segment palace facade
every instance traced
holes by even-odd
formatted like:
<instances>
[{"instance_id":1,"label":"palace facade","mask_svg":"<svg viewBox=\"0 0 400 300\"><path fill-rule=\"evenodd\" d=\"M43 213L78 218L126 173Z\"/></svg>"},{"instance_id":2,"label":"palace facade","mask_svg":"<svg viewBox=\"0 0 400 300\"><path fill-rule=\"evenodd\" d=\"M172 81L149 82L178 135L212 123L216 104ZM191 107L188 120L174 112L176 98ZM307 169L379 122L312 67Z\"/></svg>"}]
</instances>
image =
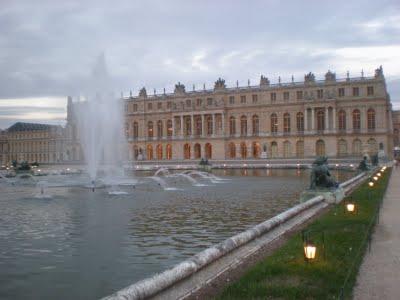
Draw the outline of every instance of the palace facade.
<instances>
[{"instance_id":1,"label":"palace facade","mask_svg":"<svg viewBox=\"0 0 400 300\"><path fill-rule=\"evenodd\" d=\"M138 96L121 97L125 107L125 132L129 149L129 160L164 161L198 160L204 158L215 160L240 160L272 158L311 158L321 155L331 157L354 158L378 153L392 156L394 146L400 146L400 111L393 111L387 90L382 68L376 69L373 77L362 77L337 79L335 73L328 71L323 80L316 80L312 73L305 75L303 82L295 82L271 84L267 77L261 76L259 84L255 86L227 87L224 80L220 78L215 83L213 89L207 89L187 91L184 85L180 83L176 84L174 92L148 95L145 88L141 89ZM18 122L6 130L0 132L0 161L3 165L10 164L13 160L44 163L81 163L84 159L80 144L73 100L68 97L66 127Z\"/></svg>"},{"instance_id":2,"label":"palace facade","mask_svg":"<svg viewBox=\"0 0 400 300\"><path fill-rule=\"evenodd\" d=\"M14 161L20 162L22 161L26 161L30 163L36 162L41 163L56 163L64 161L64 146L63 129L61 126L42 124L18 122L13 125L3 132L4 137L3 150L3 164L8 164Z\"/></svg>"},{"instance_id":3,"label":"palace facade","mask_svg":"<svg viewBox=\"0 0 400 300\"><path fill-rule=\"evenodd\" d=\"M295 82L270 84L268 78L261 76L259 85L227 88L223 79L218 79L212 90L187 91L184 85L178 82L173 93L148 95L145 88L141 89L138 97L125 97L125 126L126 136L129 142L131 160L198 160L202 158L221 160L240 159L279 158L304 158L325 155L329 157L360 157L366 154L376 154L380 150L390 156L393 148L393 133L392 108L383 73L382 67L376 69L374 77L365 77L336 79L336 74L328 71L323 80L316 80L312 73L305 75L303 82Z\"/></svg>"}]
</instances>

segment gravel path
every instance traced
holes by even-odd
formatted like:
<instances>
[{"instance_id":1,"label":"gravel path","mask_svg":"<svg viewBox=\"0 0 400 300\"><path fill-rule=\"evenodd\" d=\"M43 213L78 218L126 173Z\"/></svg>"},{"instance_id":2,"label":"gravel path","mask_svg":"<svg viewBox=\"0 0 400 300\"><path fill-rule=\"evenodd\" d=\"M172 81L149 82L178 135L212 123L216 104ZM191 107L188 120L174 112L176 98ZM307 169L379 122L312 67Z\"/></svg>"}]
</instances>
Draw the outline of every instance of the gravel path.
<instances>
[{"instance_id":1,"label":"gravel path","mask_svg":"<svg viewBox=\"0 0 400 300\"><path fill-rule=\"evenodd\" d=\"M372 237L371 252L366 254L362 263L354 290L354 299L400 299L400 204L400 168L393 168L392 173L384 200L380 215L380 222L376 226L375 232Z\"/></svg>"}]
</instances>

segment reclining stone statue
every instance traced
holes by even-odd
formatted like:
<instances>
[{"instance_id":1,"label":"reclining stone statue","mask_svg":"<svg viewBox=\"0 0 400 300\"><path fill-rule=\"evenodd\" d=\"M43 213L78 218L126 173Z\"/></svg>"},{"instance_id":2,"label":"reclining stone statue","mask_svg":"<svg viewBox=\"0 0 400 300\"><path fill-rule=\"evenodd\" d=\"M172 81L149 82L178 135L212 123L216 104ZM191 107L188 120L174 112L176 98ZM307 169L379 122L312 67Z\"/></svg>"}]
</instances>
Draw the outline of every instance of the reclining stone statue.
<instances>
[{"instance_id":1,"label":"reclining stone statue","mask_svg":"<svg viewBox=\"0 0 400 300\"><path fill-rule=\"evenodd\" d=\"M318 157L313 163L313 167L311 172L310 189L312 190L332 188L337 188L339 185L337 181L335 179L330 173L327 162L327 157L323 156L324 157Z\"/></svg>"}]
</instances>

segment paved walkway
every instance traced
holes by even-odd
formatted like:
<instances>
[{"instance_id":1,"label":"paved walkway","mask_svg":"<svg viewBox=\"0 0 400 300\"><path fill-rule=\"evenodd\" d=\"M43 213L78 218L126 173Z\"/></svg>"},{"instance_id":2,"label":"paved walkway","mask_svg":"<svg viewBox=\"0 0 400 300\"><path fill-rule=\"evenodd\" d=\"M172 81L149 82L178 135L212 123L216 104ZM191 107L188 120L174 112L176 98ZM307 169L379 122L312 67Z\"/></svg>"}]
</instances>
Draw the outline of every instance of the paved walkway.
<instances>
[{"instance_id":1,"label":"paved walkway","mask_svg":"<svg viewBox=\"0 0 400 300\"><path fill-rule=\"evenodd\" d=\"M384 200L380 215L380 222L376 226L376 230L372 237L371 252L366 254L362 263L356 285L354 291L354 299L360 300L371 299L400 299L400 167L396 168L394 167L392 173Z\"/></svg>"}]
</instances>

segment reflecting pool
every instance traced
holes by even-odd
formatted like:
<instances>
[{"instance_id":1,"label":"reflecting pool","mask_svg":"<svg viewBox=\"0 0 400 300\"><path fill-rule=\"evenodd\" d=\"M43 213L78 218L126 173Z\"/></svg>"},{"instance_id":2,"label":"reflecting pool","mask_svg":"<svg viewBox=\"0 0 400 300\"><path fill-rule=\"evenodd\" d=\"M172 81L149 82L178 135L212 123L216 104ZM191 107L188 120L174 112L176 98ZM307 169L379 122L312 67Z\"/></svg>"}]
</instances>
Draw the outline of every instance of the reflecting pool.
<instances>
[{"instance_id":1,"label":"reflecting pool","mask_svg":"<svg viewBox=\"0 0 400 300\"><path fill-rule=\"evenodd\" d=\"M139 172L135 174L136 186L128 185L120 187L117 192L111 193L106 188L98 188L93 192L89 189L74 185L69 186L51 185L51 178L40 193L47 197L38 196L37 184L12 185L0 180L0 299L97 299L171 266L210 246L271 217L298 203L299 195L309 184L309 170L219 170L213 172L220 180L212 180L193 175L197 185L183 176L170 176L167 186L173 189L167 191L155 180L148 179L155 173ZM342 182L354 175L350 172L333 171ZM46 182L46 175L39 179Z\"/></svg>"}]
</instances>

